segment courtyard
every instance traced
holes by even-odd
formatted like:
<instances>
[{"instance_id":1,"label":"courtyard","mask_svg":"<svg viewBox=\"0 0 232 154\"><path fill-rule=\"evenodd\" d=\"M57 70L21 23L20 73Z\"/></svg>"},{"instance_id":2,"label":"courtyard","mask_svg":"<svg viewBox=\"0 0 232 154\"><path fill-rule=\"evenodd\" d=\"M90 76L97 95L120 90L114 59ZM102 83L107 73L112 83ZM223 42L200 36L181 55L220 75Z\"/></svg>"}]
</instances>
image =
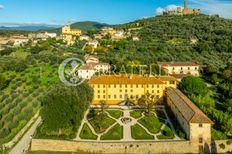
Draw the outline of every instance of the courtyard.
<instances>
[{"instance_id":1,"label":"courtyard","mask_svg":"<svg viewBox=\"0 0 232 154\"><path fill-rule=\"evenodd\" d=\"M182 140L178 136L172 122L169 117L164 107L165 106L157 106L156 109L152 109L151 112L147 113L142 109L138 108L133 108L125 106L110 106L104 109L99 106L91 106L91 108L87 110L82 121L81 125L78 130L76 138L73 140L80 141L99 141L103 142L110 141L153 141Z\"/></svg>"}]
</instances>

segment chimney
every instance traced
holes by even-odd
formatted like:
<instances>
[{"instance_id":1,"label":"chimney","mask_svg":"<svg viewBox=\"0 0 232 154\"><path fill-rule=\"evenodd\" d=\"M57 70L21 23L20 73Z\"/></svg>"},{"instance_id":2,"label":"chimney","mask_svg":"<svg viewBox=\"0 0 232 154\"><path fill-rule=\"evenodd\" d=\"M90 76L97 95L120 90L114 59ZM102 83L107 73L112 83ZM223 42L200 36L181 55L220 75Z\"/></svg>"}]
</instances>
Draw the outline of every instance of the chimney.
<instances>
[{"instance_id":1,"label":"chimney","mask_svg":"<svg viewBox=\"0 0 232 154\"><path fill-rule=\"evenodd\" d=\"M187 8L188 3L187 0L184 0L184 9L188 9Z\"/></svg>"}]
</instances>

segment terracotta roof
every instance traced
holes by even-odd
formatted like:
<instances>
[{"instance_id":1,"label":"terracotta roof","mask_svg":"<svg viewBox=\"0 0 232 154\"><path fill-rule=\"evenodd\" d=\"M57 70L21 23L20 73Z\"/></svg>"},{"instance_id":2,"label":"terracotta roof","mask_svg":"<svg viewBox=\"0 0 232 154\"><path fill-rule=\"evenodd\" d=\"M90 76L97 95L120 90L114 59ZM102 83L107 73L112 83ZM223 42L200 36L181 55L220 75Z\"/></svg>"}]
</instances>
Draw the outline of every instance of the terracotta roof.
<instances>
[{"instance_id":1,"label":"terracotta roof","mask_svg":"<svg viewBox=\"0 0 232 154\"><path fill-rule=\"evenodd\" d=\"M171 75L177 79L183 79L184 77L193 76L190 74L173 74Z\"/></svg>"},{"instance_id":2,"label":"terracotta roof","mask_svg":"<svg viewBox=\"0 0 232 154\"><path fill-rule=\"evenodd\" d=\"M208 123L213 124L213 123L198 107L188 98L183 94L180 90L172 88L167 88L167 97L169 97L174 104L178 109L186 120L190 123Z\"/></svg>"},{"instance_id":3,"label":"terracotta roof","mask_svg":"<svg viewBox=\"0 0 232 154\"><path fill-rule=\"evenodd\" d=\"M126 75L110 75L108 76L101 76L94 78L93 78L90 80L89 81L90 84L164 84L163 82L155 77L145 77L137 75L132 75L131 77Z\"/></svg>"},{"instance_id":4,"label":"terracotta roof","mask_svg":"<svg viewBox=\"0 0 232 154\"><path fill-rule=\"evenodd\" d=\"M160 76L156 77L156 78L162 81L176 81L176 78L172 76Z\"/></svg>"},{"instance_id":5,"label":"terracotta roof","mask_svg":"<svg viewBox=\"0 0 232 154\"><path fill-rule=\"evenodd\" d=\"M163 66L200 66L192 62L186 61L184 62L158 62L158 65Z\"/></svg>"},{"instance_id":6,"label":"terracotta roof","mask_svg":"<svg viewBox=\"0 0 232 154\"><path fill-rule=\"evenodd\" d=\"M79 70L94 70L96 66L101 66L99 65L107 66L110 64L106 63L89 63L87 64L86 64L80 67Z\"/></svg>"}]
</instances>

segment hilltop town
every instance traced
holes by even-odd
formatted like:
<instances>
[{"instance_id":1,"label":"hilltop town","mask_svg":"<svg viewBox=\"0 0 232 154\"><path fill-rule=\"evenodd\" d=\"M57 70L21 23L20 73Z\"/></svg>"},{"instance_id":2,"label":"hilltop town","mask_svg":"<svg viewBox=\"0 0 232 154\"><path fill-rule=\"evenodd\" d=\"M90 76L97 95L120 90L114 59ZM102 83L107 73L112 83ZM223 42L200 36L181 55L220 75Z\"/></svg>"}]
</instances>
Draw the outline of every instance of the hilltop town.
<instances>
[{"instance_id":1,"label":"hilltop town","mask_svg":"<svg viewBox=\"0 0 232 154\"><path fill-rule=\"evenodd\" d=\"M27 151L31 153L43 152L98 153L227 153L232 152L231 138L232 134L232 96L231 92L232 86L232 49L231 32L228 27L232 26L231 20L202 14L201 10L188 8L188 0L184 0L184 8L179 7L174 11L166 11L162 15L119 25L105 25L98 28L93 28L86 30L75 28L73 24L61 26L58 33L47 30L31 32L12 32L12 34L0 35L0 150L0 154L7 152L14 154ZM70 58L75 60L68 61Z\"/></svg>"}]
</instances>

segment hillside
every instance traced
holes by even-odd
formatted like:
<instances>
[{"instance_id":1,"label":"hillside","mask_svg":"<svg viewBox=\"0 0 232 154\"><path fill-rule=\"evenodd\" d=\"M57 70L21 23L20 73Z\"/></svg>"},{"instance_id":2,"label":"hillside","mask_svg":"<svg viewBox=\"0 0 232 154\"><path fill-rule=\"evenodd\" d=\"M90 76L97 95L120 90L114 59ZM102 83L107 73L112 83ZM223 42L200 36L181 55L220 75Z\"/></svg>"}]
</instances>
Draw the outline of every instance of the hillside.
<instances>
[{"instance_id":1,"label":"hillside","mask_svg":"<svg viewBox=\"0 0 232 154\"><path fill-rule=\"evenodd\" d=\"M132 35L138 35L141 41L135 42L131 41L131 39L121 41L121 50L119 51L115 48L112 52L100 54L103 60L108 61L112 61L117 64L122 62L126 63L132 60L136 60L143 64L148 64L155 63L158 61L194 61L200 64L208 64L218 68L225 67L227 63L232 61L232 20L220 18L216 16L199 15L201 16L159 16L147 19L139 20L127 24L115 26L118 29L123 29L127 30L131 28L142 28L138 30L131 31ZM194 39L196 42L192 42Z\"/></svg>"},{"instance_id":2,"label":"hillside","mask_svg":"<svg viewBox=\"0 0 232 154\"><path fill-rule=\"evenodd\" d=\"M85 32L91 29L96 29L101 28L105 26L107 26L107 24L97 22L89 21L84 21L82 22L78 22L71 24L71 27L75 29L80 29L84 32ZM58 34L60 34L61 30L61 27L59 28L47 30L50 32L54 32Z\"/></svg>"}]
</instances>

